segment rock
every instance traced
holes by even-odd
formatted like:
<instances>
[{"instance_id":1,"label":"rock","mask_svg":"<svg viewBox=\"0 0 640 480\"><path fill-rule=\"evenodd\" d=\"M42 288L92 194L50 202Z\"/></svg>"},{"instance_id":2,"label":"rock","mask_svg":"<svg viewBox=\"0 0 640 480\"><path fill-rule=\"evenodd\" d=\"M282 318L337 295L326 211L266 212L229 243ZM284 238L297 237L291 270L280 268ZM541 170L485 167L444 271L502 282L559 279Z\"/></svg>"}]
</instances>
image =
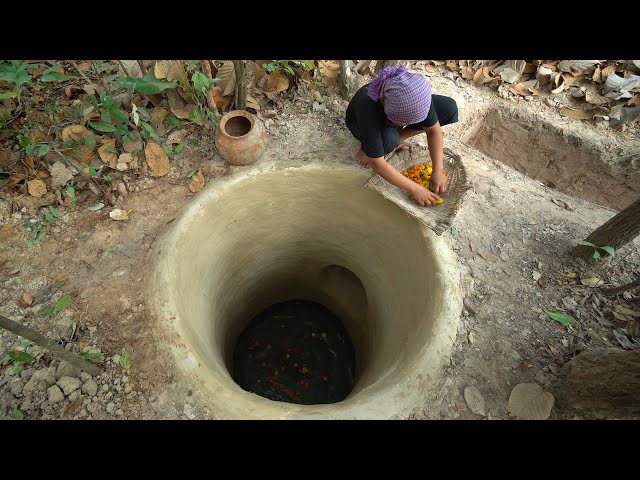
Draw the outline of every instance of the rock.
<instances>
[{"instance_id":1,"label":"rock","mask_svg":"<svg viewBox=\"0 0 640 480\"><path fill-rule=\"evenodd\" d=\"M64 400L64 395L60 389L57 385L52 385L47 391L49 403L56 403L60 402Z\"/></svg>"},{"instance_id":2,"label":"rock","mask_svg":"<svg viewBox=\"0 0 640 480\"><path fill-rule=\"evenodd\" d=\"M81 409L79 413L77 415L78 418L84 418L88 415L87 410L83 409Z\"/></svg>"},{"instance_id":3,"label":"rock","mask_svg":"<svg viewBox=\"0 0 640 480\"><path fill-rule=\"evenodd\" d=\"M65 361L61 361L57 368L55 376L56 380L60 380L62 377L66 376L76 378L80 378L81 370Z\"/></svg>"},{"instance_id":4,"label":"rock","mask_svg":"<svg viewBox=\"0 0 640 480\"><path fill-rule=\"evenodd\" d=\"M478 415L486 416L486 410L485 401L482 395L478 389L474 386L470 386L465 388L464 393L464 397L468 407L474 413Z\"/></svg>"},{"instance_id":5,"label":"rock","mask_svg":"<svg viewBox=\"0 0 640 480\"><path fill-rule=\"evenodd\" d=\"M591 415L604 419L637 419L640 415L640 350L625 351L615 348L599 348L582 352L564 365L561 370L563 377L559 380L556 390L559 404L587 412Z\"/></svg>"},{"instance_id":6,"label":"rock","mask_svg":"<svg viewBox=\"0 0 640 480\"><path fill-rule=\"evenodd\" d=\"M468 335L468 340L470 344L473 344L475 340L475 336L471 331Z\"/></svg>"},{"instance_id":7,"label":"rock","mask_svg":"<svg viewBox=\"0 0 640 480\"><path fill-rule=\"evenodd\" d=\"M55 373L51 372L51 369L39 369L41 370L36 370L23 389L23 394L28 395L32 394L35 391L39 391L46 392L48 387L55 384L56 380L55 377Z\"/></svg>"},{"instance_id":8,"label":"rock","mask_svg":"<svg viewBox=\"0 0 640 480\"><path fill-rule=\"evenodd\" d=\"M101 406L97 403L92 403L87 406L87 410L91 413L96 413L99 411L100 407Z\"/></svg>"},{"instance_id":9,"label":"rock","mask_svg":"<svg viewBox=\"0 0 640 480\"><path fill-rule=\"evenodd\" d=\"M122 383L127 383L129 379L128 376L126 376L126 375L122 377Z\"/></svg>"},{"instance_id":10,"label":"rock","mask_svg":"<svg viewBox=\"0 0 640 480\"><path fill-rule=\"evenodd\" d=\"M128 384L125 388L124 393L127 394L131 393L132 391L132 387L129 385Z\"/></svg>"},{"instance_id":11,"label":"rock","mask_svg":"<svg viewBox=\"0 0 640 480\"><path fill-rule=\"evenodd\" d=\"M11 394L15 396L20 395L24 387L24 386L21 381L20 383L19 381L14 383L11 386Z\"/></svg>"},{"instance_id":12,"label":"rock","mask_svg":"<svg viewBox=\"0 0 640 480\"><path fill-rule=\"evenodd\" d=\"M119 409L118 408L115 412L115 415L118 416L123 416L124 414L123 410Z\"/></svg>"},{"instance_id":13,"label":"rock","mask_svg":"<svg viewBox=\"0 0 640 480\"><path fill-rule=\"evenodd\" d=\"M33 407L33 403L31 397L26 397L23 401L21 405L20 404L20 409L23 411L30 411Z\"/></svg>"},{"instance_id":14,"label":"rock","mask_svg":"<svg viewBox=\"0 0 640 480\"><path fill-rule=\"evenodd\" d=\"M97 394L98 388L97 383L91 378L85 382L82 386L82 391L91 397L95 396Z\"/></svg>"},{"instance_id":15,"label":"rock","mask_svg":"<svg viewBox=\"0 0 640 480\"><path fill-rule=\"evenodd\" d=\"M109 389L109 385L105 383L106 384L103 384L101 389L103 392L107 392Z\"/></svg>"},{"instance_id":16,"label":"rock","mask_svg":"<svg viewBox=\"0 0 640 480\"><path fill-rule=\"evenodd\" d=\"M82 383L78 378L71 377L67 376L63 376L56 384L62 389L65 395L69 395L76 390L81 387Z\"/></svg>"},{"instance_id":17,"label":"rock","mask_svg":"<svg viewBox=\"0 0 640 480\"><path fill-rule=\"evenodd\" d=\"M11 394L3 394L5 395L0 395L0 416L4 415L5 414L10 414L10 410L15 400L15 397Z\"/></svg>"},{"instance_id":18,"label":"rock","mask_svg":"<svg viewBox=\"0 0 640 480\"><path fill-rule=\"evenodd\" d=\"M86 382L92 379L92 376L89 374L85 372L81 372L80 375L80 379L84 382Z\"/></svg>"},{"instance_id":19,"label":"rock","mask_svg":"<svg viewBox=\"0 0 640 480\"><path fill-rule=\"evenodd\" d=\"M106 411L109 413L113 413L116 407L116 406L113 402L109 402L106 407Z\"/></svg>"},{"instance_id":20,"label":"rock","mask_svg":"<svg viewBox=\"0 0 640 480\"><path fill-rule=\"evenodd\" d=\"M78 399L80 395L80 391L78 390L76 390L70 394L68 399L69 399L70 402L74 402Z\"/></svg>"}]
</instances>

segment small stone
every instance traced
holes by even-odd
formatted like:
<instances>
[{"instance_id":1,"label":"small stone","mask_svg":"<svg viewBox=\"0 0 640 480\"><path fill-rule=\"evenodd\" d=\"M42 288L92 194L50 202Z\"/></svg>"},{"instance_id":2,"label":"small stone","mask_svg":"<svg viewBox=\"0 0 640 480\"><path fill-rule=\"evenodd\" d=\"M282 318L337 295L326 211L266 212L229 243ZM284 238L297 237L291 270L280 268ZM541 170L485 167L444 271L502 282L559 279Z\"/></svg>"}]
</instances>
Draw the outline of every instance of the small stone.
<instances>
[{"instance_id":1,"label":"small stone","mask_svg":"<svg viewBox=\"0 0 640 480\"><path fill-rule=\"evenodd\" d=\"M101 406L97 403L91 403L87 408L87 410L91 413L96 413L99 411L100 407Z\"/></svg>"},{"instance_id":2,"label":"small stone","mask_svg":"<svg viewBox=\"0 0 640 480\"><path fill-rule=\"evenodd\" d=\"M124 414L123 410L119 409L118 408L115 412L115 415L118 416L123 416Z\"/></svg>"},{"instance_id":3,"label":"small stone","mask_svg":"<svg viewBox=\"0 0 640 480\"><path fill-rule=\"evenodd\" d=\"M85 372L81 372L80 375L80 379L84 382L86 382L92 379L92 376L89 374Z\"/></svg>"},{"instance_id":4,"label":"small stone","mask_svg":"<svg viewBox=\"0 0 640 480\"><path fill-rule=\"evenodd\" d=\"M68 398L70 402L75 402L79 397L81 393L80 390L76 390L69 395L69 398Z\"/></svg>"},{"instance_id":5,"label":"small stone","mask_svg":"<svg viewBox=\"0 0 640 480\"><path fill-rule=\"evenodd\" d=\"M473 333L469 333L468 336L468 340L470 344L473 344L475 340L475 337Z\"/></svg>"},{"instance_id":6,"label":"small stone","mask_svg":"<svg viewBox=\"0 0 640 480\"><path fill-rule=\"evenodd\" d=\"M87 410L83 409L81 409L79 413L77 415L78 418L83 418L87 416Z\"/></svg>"},{"instance_id":7,"label":"small stone","mask_svg":"<svg viewBox=\"0 0 640 480\"><path fill-rule=\"evenodd\" d=\"M113 413L114 409L115 411L116 406L113 402L109 402L106 407L106 411L109 413Z\"/></svg>"},{"instance_id":8,"label":"small stone","mask_svg":"<svg viewBox=\"0 0 640 480\"><path fill-rule=\"evenodd\" d=\"M98 390L98 387L96 383L93 379L89 379L89 380L85 382L82 386L82 391L88 395L92 397L96 395Z\"/></svg>"},{"instance_id":9,"label":"small stone","mask_svg":"<svg viewBox=\"0 0 640 480\"><path fill-rule=\"evenodd\" d=\"M561 342L565 348L568 348L569 347L569 343L567 339L565 338L564 337L561 341Z\"/></svg>"},{"instance_id":10,"label":"small stone","mask_svg":"<svg viewBox=\"0 0 640 480\"><path fill-rule=\"evenodd\" d=\"M57 368L55 376L56 380L60 380L64 376L76 378L80 378L81 370L65 361L61 361Z\"/></svg>"},{"instance_id":11,"label":"small stone","mask_svg":"<svg viewBox=\"0 0 640 480\"><path fill-rule=\"evenodd\" d=\"M482 395L478 389L474 386L470 386L465 388L464 393L464 397L468 407L474 413L478 415L486 416L486 410L485 401Z\"/></svg>"},{"instance_id":12,"label":"small stone","mask_svg":"<svg viewBox=\"0 0 640 480\"><path fill-rule=\"evenodd\" d=\"M129 379L128 376L126 376L126 375L122 377L122 383L127 383Z\"/></svg>"},{"instance_id":13,"label":"small stone","mask_svg":"<svg viewBox=\"0 0 640 480\"><path fill-rule=\"evenodd\" d=\"M17 383L13 383L11 387L11 393L15 396L19 395L22 391L24 387L25 386L21 383L23 382L15 382Z\"/></svg>"},{"instance_id":14,"label":"small stone","mask_svg":"<svg viewBox=\"0 0 640 480\"><path fill-rule=\"evenodd\" d=\"M56 403L60 402L64 400L64 395L61 390L57 385L52 385L54 386L49 387L47 391L48 399L50 403Z\"/></svg>"},{"instance_id":15,"label":"small stone","mask_svg":"<svg viewBox=\"0 0 640 480\"><path fill-rule=\"evenodd\" d=\"M23 394L29 395L36 391L46 392L48 387L55 384L56 381L55 376L49 369L39 369L41 370L36 370L23 389Z\"/></svg>"},{"instance_id":16,"label":"small stone","mask_svg":"<svg viewBox=\"0 0 640 480\"><path fill-rule=\"evenodd\" d=\"M110 391L105 395L105 399L109 400L110 399L113 397L113 393L114 392Z\"/></svg>"},{"instance_id":17,"label":"small stone","mask_svg":"<svg viewBox=\"0 0 640 480\"><path fill-rule=\"evenodd\" d=\"M64 377L60 378L56 384L62 389L65 395L69 395L76 390L81 387L82 383L80 379L67 376L62 376Z\"/></svg>"},{"instance_id":18,"label":"small stone","mask_svg":"<svg viewBox=\"0 0 640 480\"><path fill-rule=\"evenodd\" d=\"M107 392L109 389L109 385L105 383L106 384L103 384L101 389L103 392Z\"/></svg>"},{"instance_id":19,"label":"small stone","mask_svg":"<svg viewBox=\"0 0 640 480\"><path fill-rule=\"evenodd\" d=\"M129 385L128 384L125 388L124 393L127 394L131 393L132 391L132 387Z\"/></svg>"}]
</instances>

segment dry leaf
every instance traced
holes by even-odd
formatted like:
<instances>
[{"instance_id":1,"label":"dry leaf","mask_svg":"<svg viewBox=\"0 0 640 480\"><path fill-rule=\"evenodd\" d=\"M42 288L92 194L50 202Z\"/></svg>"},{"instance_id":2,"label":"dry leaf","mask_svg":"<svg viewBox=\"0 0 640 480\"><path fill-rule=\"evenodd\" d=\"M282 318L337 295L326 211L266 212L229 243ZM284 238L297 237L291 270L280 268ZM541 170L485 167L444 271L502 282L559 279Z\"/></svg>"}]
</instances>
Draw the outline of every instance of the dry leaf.
<instances>
[{"instance_id":1,"label":"dry leaf","mask_svg":"<svg viewBox=\"0 0 640 480\"><path fill-rule=\"evenodd\" d=\"M210 90L213 100L217 109L221 111L229 105L232 101L232 97L225 97L222 93L218 87L212 87Z\"/></svg>"},{"instance_id":2,"label":"dry leaf","mask_svg":"<svg viewBox=\"0 0 640 480\"><path fill-rule=\"evenodd\" d=\"M562 60L558 65L558 70L562 72L569 72L573 73L578 74L582 73L591 68L599 62L598 60Z\"/></svg>"},{"instance_id":3,"label":"dry leaf","mask_svg":"<svg viewBox=\"0 0 640 480\"><path fill-rule=\"evenodd\" d=\"M180 80L186 73L184 68L183 61L179 60L160 60L162 61L157 61L154 67L154 74L157 79L165 79L170 82L174 82Z\"/></svg>"},{"instance_id":4,"label":"dry leaf","mask_svg":"<svg viewBox=\"0 0 640 480\"><path fill-rule=\"evenodd\" d=\"M154 107L150 112L150 123L153 128L159 136L163 136L166 131L163 122L164 118L169 114L169 111L164 108L160 107Z\"/></svg>"},{"instance_id":5,"label":"dry leaf","mask_svg":"<svg viewBox=\"0 0 640 480\"><path fill-rule=\"evenodd\" d=\"M624 307L620 305L618 305L614 307L615 311L624 315L631 317L631 318L640 317L640 312L635 311L631 309Z\"/></svg>"},{"instance_id":6,"label":"dry leaf","mask_svg":"<svg viewBox=\"0 0 640 480\"><path fill-rule=\"evenodd\" d=\"M567 107L562 107L559 112L561 115L580 120L592 120L595 112L591 111L575 110Z\"/></svg>"},{"instance_id":7,"label":"dry leaf","mask_svg":"<svg viewBox=\"0 0 640 480\"><path fill-rule=\"evenodd\" d=\"M179 144L183 142L188 132L185 128L180 130L176 130L171 133L166 139L166 143L171 145L175 144Z\"/></svg>"},{"instance_id":8,"label":"dry leaf","mask_svg":"<svg viewBox=\"0 0 640 480\"><path fill-rule=\"evenodd\" d=\"M169 89L162 92L165 93L171 110L184 108L186 104L180 95L173 89Z\"/></svg>"},{"instance_id":9,"label":"dry leaf","mask_svg":"<svg viewBox=\"0 0 640 480\"><path fill-rule=\"evenodd\" d=\"M124 221L128 219L128 214L125 210L119 209L116 208L109 213L110 218L117 221Z\"/></svg>"},{"instance_id":10,"label":"dry leaf","mask_svg":"<svg viewBox=\"0 0 640 480\"><path fill-rule=\"evenodd\" d=\"M465 66L461 68L461 74L464 79L468 80L472 80L474 76L472 68L468 66ZM427 68L427 70L429 66L432 66L430 64ZM435 71L435 66L434 69Z\"/></svg>"},{"instance_id":11,"label":"dry leaf","mask_svg":"<svg viewBox=\"0 0 640 480\"><path fill-rule=\"evenodd\" d=\"M594 71L594 72L592 76L592 81L596 83L602 83L603 79L602 78L602 69L600 65L598 65Z\"/></svg>"},{"instance_id":12,"label":"dry leaf","mask_svg":"<svg viewBox=\"0 0 640 480\"><path fill-rule=\"evenodd\" d=\"M587 278L582 278L580 281L582 284L590 287L594 287L604 282L600 279L596 277L589 277Z\"/></svg>"},{"instance_id":13,"label":"dry leaf","mask_svg":"<svg viewBox=\"0 0 640 480\"><path fill-rule=\"evenodd\" d=\"M220 90L224 96L226 96L234 94L236 87L236 82L235 69L234 65L232 61L225 61L219 68L216 77L221 80L215 84Z\"/></svg>"},{"instance_id":14,"label":"dry leaf","mask_svg":"<svg viewBox=\"0 0 640 480\"><path fill-rule=\"evenodd\" d=\"M115 168L117 163L118 155L115 153L106 151L107 148L115 148L115 139L108 139L103 142L102 146L99 147L98 152L99 156L103 163L107 164L111 167Z\"/></svg>"},{"instance_id":15,"label":"dry leaf","mask_svg":"<svg viewBox=\"0 0 640 480\"><path fill-rule=\"evenodd\" d=\"M121 60L121 61L129 75L136 77L142 77L143 75L140 66L136 60ZM122 65L119 65L119 70L122 70Z\"/></svg>"},{"instance_id":16,"label":"dry leaf","mask_svg":"<svg viewBox=\"0 0 640 480\"><path fill-rule=\"evenodd\" d=\"M62 132L62 138L65 142L69 141L73 141L81 143L88 137L93 136L93 134L88 129L81 125L73 125L64 128Z\"/></svg>"},{"instance_id":17,"label":"dry leaf","mask_svg":"<svg viewBox=\"0 0 640 480\"><path fill-rule=\"evenodd\" d=\"M33 296L29 293L25 292L22 296L18 301L18 305L22 308L26 308L32 304L33 300Z\"/></svg>"},{"instance_id":18,"label":"dry leaf","mask_svg":"<svg viewBox=\"0 0 640 480\"><path fill-rule=\"evenodd\" d=\"M524 71L527 65L526 61L522 60L507 60L505 63L506 66L511 69L520 74L524 73Z\"/></svg>"},{"instance_id":19,"label":"dry leaf","mask_svg":"<svg viewBox=\"0 0 640 480\"><path fill-rule=\"evenodd\" d=\"M483 68L479 68L475 73L473 77L473 82L478 85L483 85L481 84L486 83L486 78L484 74Z\"/></svg>"},{"instance_id":20,"label":"dry leaf","mask_svg":"<svg viewBox=\"0 0 640 480\"><path fill-rule=\"evenodd\" d=\"M339 74L339 62L332 60L319 60L318 65L318 69L322 77L322 83L326 86L332 87L337 85L337 81Z\"/></svg>"},{"instance_id":21,"label":"dry leaf","mask_svg":"<svg viewBox=\"0 0 640 480\"><path fill-rule=\"evenodd\" d=\"M89 164L95 159L95 155L92 149L91 149L84 144L82 144L66 152L67 155L78 162L84 164Z\"/></svg>"},{"instance_id":22,"label":"dry leaf","mask_svg":"<svg viewBox=\"0 0 640 480\"><path fill-rule=\"evenodd\" d=\"M288 77L282 72L277 71L269 74L267 81L264 92L267 97L271 99L277 94L288 89L289 85Z\"/></svg>"},{"instance_id":23,"label":"dry leaf","mask_svg":"<svg viewBox=\"0 0 640 480\"><path fill-rule=\"evenodd\" d=\"M190 119L191 112L194 111L195 107L193 104L189 104L182 108L171 108L171 112L178 118L187 120Z\"/></svg>"},{"instance_id":24,"label":"dry leaf","mask_svg":"<svg viewBox=\"0 0 640 480\"><path fill-rule=\"evenodd\" d=\"M136 137L133 141L128 137L123 143L123 148L125 153L131 153L137 150L140 151L143 147L143 143L141 137L139 133L134 131L134 136Z\"/></svg>"},{"instance_id":25,"label":"dry leaf","mask_svg":"<svg viewBox=\"0 0 640 480\"><path fill-rule=\"evenodd\" d=\"M640 95L636 95L634 98L630 99L627 103L628 106L637 107L635 106L640 106Z\"/></svg>"},{"instance_id":26,"label":"dry leaf","mask_svg":"<svg viewBox=\"0 0 640 480\"><path fill-rule=\"evenodd\" d=\"M602 105L610 103L612 99L598 94L594 88L588 88L585 94L585 100L589 103L596 105Z\"/></svg>"},{"instance_id":27,"label":"dry leaf","mask_svg":"<svg viewBox=\"0 0 640 480\"><path fill-rule=\"evenodd\" d=\"M543 86L547 84L551 81L551 75L554 74L552 70L543 66L540 66L536 74L536 78L541 86Z\"/></svg>"},{"instance_id":28,"label":"dry leaf","mask_svg":"<svg viewBox=\"0 0 640 480\"><path fill-rule=\"evenodd\" d=\"M50 168L51 178L52 176L51 184L53 188L59 187L64 185L73 178L73 173L63 163L56 161Z\"/></svg>"},{"instance_id":29,"label":"dry leaf","mask_svg":"<svg viewBox=\"0 0 640 480\"><path fill-rule=\"evenodd\" d=\"M615 64L613 64L606 66L601 72L601 80L604 82L612 72L615 72L616 68Z\"/></svg>"},{"instance_id":30,"label":"dry leaf","mask_svg":"<svg viewBox=\"0 0 640 480\"><path fill-rule=\"evenodd\" d=\"M546 420L550 415L555 399L551 393L543 391L542 387L534 383L522 383L515 386L510 395L508 403L509 414L521 420Z\"/></svg>"},{"instance_id":31,"label":"dry leaf","mask_svg":"<svg viewBox=\"0 0 640 480\"><path fill-rule=\"evenodd\" d=\"M35 197L41 197L47 193L47 189L45 183L41 180L32 180L28 182L28 190L29 194Z\"/></svg>"},{"instance_id":32,"label":"dry leaf","mask_svg":"<svg viewBox=\"0 0 640 480\"><path fill-rule=\"evenodd\" d=\"M248 94L247 93L246 100L246 104L247 108L251 108L259 112L261 108L257 100L252 96Z\"/></svg>"},{"instance_id":33,"label":"dry leaf","mask_svg":"<svg viewBox=\"0 0 640 480\"><path fill-rule=\"evenodd\" d=\"M495 69L494 73L500 76L501 79L505 82L511 84L515 83L521 76L521 74L513 69L506 66L502 66Z\"/></svg>"},{"instance_id":34,"label":"dry leaf","mask_svg":"<svg viewBox=\"0 0 640 480\"><path fill-rule=\"evenodd\" d=\"M447 60L446 63L446 68L451 71L456 71L458 70L458 66L457 61L453 60Z\"/></svg>"},{"instance_id":35,"label":"dry leaf","mask_svg":"<svg viewBox=\"0 0 640 480\"><path fill-rule=\"evenodd\" d=\"M150 139L145 149L146 160L151 172L152 176L160 177L168 174L170 169L170 165L168 156L164 152L162 148L158 144L151 140Z\"/></svg>"},{"instance_id":36,"label":"dry leaf","mask_svg":"<svg viewBox=\"0 0 640 480\"><path fill-rule=\"evenodd\" d=\"M443 65L447 62L443 60L430 60L434 65L439 66Z\"/></svg>"},{"instance_id":37,"label":"dry leaf","mask_svg":"<svg viewBox=\"0 0 640 480\"><path fill-rule=\"evenodd\" d=\"M205 179L201 171L199 170L198 169L197 173L192 176L190 185L189 186L189 190L194 193L201 191L205 184Z\"/></svg>"}]
</instances>

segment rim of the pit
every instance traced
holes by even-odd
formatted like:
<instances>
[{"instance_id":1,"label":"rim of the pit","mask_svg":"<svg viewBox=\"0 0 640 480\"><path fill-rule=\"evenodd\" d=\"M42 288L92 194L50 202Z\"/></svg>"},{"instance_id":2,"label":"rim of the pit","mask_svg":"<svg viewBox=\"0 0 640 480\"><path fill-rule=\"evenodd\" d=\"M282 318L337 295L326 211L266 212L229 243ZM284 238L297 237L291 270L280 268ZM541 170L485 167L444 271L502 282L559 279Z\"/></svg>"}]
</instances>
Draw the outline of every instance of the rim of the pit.
<instances>
[{"instance_id":1,"label":"rim of the pit","mask_svg":"<svg viewBox=\"0 0 640 480\"><path fill-rule=\"evenodd\" d=\"M241 110L233 110L226 113L221 119L219 123L219 127L221 132L224 137L231 139L241 139L245 137L250 134L253 130L255 125L255 116L249 112ZM238 136L234 136L227 133L226 128L227 122L234 118L238 117L243 117L250 121L250 127L248 132L243 135Z\"/></svg>"}]
</instances>

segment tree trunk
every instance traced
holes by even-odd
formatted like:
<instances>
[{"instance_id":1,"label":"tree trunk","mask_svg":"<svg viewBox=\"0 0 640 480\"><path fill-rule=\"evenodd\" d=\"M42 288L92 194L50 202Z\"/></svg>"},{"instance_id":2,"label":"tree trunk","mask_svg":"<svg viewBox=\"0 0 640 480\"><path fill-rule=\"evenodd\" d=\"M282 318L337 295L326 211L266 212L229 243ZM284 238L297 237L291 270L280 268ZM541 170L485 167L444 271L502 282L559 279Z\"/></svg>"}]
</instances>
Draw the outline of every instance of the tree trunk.
<instances>
[{"instance_id":1,"label":"tree trunk","mask_svg":"<svg viewBox=\"0 0 640 480\"><path fill-rule=\"evenodd\" d=\"M631 205L617 214L608 221L593 232L585 240L599 247L610 246L617 249L632 240L640 234L640 199ZM572 251L573 254L587 259L591 257L593 253L593 247L582 246L578 245Z\"/></svg>"},{"instance_id":2,"label":"tree trunk","mask_svg":"<svg viewBox=\"0 0 640 480\"><path fill-rule=\"evenodd\" d=\"M246 110L246 88L244 80L244 60L234 60L235 73L237 82L237 99L236 108L239 110Z\"/></svg>"},{"instance_id":3,"label":"tree trunk","mask_svg":"<svg viewBox=\"0 0 640 480\"><path fill-rule=\"evenodd\" d=\"M552 390L558 400L560 406L581 410L592 417L610 419L638 418L640 414L640 350L632 350L628 351L611 348L603 348L582 352L565 364L562 368L560 377Z\"/></svg>"},{"instance_id":4,"label":"tree trunk","mask_svg":"<svg viewBox=\"0 0 640 480\"><path fill-rule=\"evenodd\" d=\"M49 350L52 354L57 356L68 363L96 377L100 372L100 368L92 364L60 346L54 342L28 327L1 315L0 316L0 327L10 331L15 334L33 342L38 345Z\"/></svg>"},{"instance_id":5,"label":"tree trunk","mask_svg":"<svg viewBox=\"0 0 640 480\"><path fill-rule=\"evenodd\" d=\"M345 100L350 100L349 96L350 92L349 85L349 79L347 75L347 60L339 60L340 69L339 74L340 90L342 95Z\"/></svg>"}]
</instances>

